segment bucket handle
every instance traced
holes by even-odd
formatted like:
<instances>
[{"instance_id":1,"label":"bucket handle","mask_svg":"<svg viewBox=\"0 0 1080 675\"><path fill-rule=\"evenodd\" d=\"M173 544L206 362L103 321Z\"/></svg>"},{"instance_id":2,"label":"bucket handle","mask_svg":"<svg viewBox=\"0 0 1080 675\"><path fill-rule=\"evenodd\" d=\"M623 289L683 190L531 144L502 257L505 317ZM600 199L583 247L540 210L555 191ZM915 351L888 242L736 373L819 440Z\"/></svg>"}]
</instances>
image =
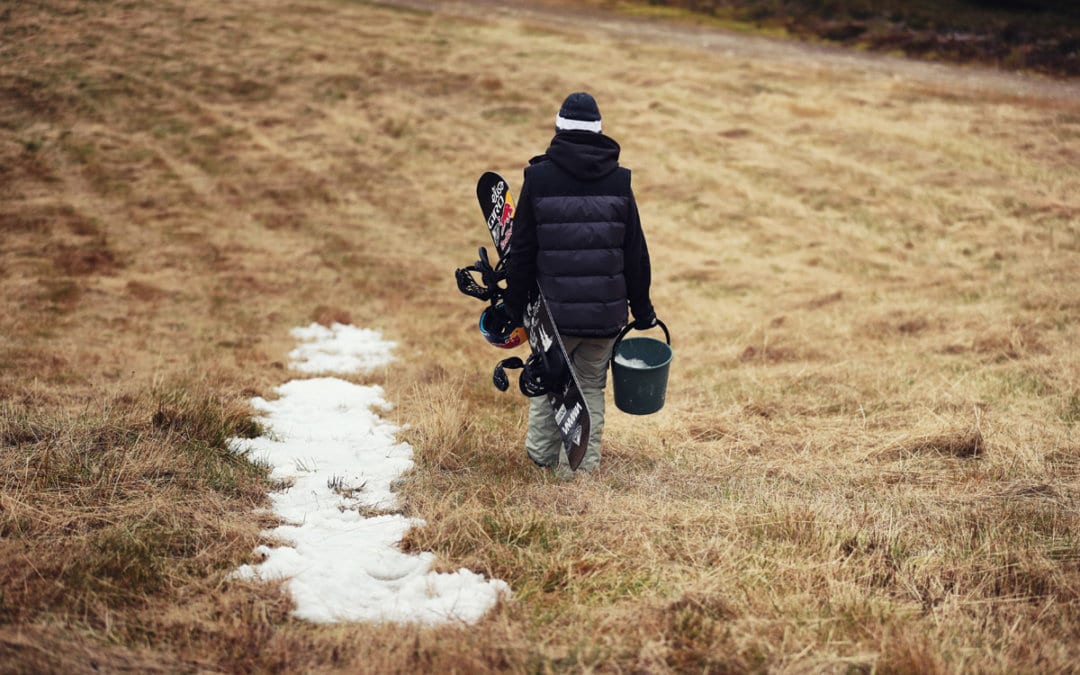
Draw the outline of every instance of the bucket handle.
<instances>
[{"instance_id":1,"label":"bucket handle","mask_svg":"<svg viewBox=\"0 0 1080 675\"><path fill-rule=\"evenodd\" d=\"M620 332L613 345L611 355L609 360L613 361L618 351L618 347L624 337L634 328L634 323L629 324ZM669 330L664 323L658 319L657 324L664 332L667 344L670 346L671 343Z\"/></svg>"}]
</instances>

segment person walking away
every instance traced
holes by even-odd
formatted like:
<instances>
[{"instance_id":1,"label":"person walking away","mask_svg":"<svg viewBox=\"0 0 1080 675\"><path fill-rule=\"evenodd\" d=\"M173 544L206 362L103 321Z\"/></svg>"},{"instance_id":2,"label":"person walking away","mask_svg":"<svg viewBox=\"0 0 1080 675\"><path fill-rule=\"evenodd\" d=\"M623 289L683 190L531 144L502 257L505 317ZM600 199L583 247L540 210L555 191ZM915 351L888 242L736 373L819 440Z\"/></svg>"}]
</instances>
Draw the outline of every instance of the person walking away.
<instances>
[{"instance_id":1,"label":"person walking away","mask_svg":"<svg viewBox=\"0 0 1080 675\"><path fill-rule=\"evenodd\" d=\"M619 165L620 145L602 132L601 116L595 99L589 93L579 92L568 95L556 116L555 134L545 153L531 159L524 171L524 184L518 201L507 264L507 287L504 298L509 313L519 325L527 303L536 297L537 284L544 294L591 413L591 433L580 469L591 472L599 467L604 419L604 392L614 340L633 314L635 328L644 329L657 324L649 293L651 280L650 258L631 186L631 170ZM554 467L568 463L552 410L545 396L530 398L526 451L531 460L540 467Z\"/></svg>"}]
</instances>

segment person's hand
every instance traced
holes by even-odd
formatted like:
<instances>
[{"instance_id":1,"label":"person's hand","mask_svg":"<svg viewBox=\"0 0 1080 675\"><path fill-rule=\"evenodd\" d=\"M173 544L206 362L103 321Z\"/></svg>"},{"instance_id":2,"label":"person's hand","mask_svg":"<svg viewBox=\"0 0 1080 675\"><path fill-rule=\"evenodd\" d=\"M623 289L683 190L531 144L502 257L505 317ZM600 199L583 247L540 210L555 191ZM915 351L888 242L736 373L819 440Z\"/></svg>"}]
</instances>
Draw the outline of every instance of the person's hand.
<instances>
[{"instance_id":1,"label":"person's hand","mask_svg":"<svg viewBox=\"0 0 1080 675\"><path fill-rule=\"evenodd\" d=\"M645 330L656 326L658 322L655 312L650 312L650 314L644 317L636 319L632 327L636 330Z\"/></svg>"}]
</instances>

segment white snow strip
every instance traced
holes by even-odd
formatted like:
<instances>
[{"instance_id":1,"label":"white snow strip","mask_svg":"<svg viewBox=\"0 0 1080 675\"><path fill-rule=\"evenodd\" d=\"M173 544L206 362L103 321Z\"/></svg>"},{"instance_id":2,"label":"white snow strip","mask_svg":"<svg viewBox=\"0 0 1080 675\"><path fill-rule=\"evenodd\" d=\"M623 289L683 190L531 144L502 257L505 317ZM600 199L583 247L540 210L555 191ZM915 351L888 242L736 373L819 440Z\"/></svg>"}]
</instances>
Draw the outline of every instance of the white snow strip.
<instances>
[{"instance_id":1,"label":"white snow strip","mask_svg":"<svg viewBox=\"0 0 1080 675\"><path fill-rule=\"evenodd\" d=\"M241 567L234 574L240 578L283 579L296 602L295 617L316 622L353 621L382 621L432 623L451 621L476 622L510 589L502 580L488 580L464 568L454 573L432 573L433 554L407 555L398 546L407 529L423 522L390 512L399 505L390 484L412 467L412 447L395 439L399 428L379 417L375 411L390 409L379 386L361 386L331 376L291 381L275 389L276 400L252 399L268 435L235 443L236 447L272 465L272 476L291 486L271 496L274 511L287 523L265 533L290 544L282 547L259 546L262 562ZM393 359L379 333L338 325L329 330L314 326L292 332L302 339L309 339L307 365L319 360L320 355L349 354L352 369L369 369ZM377 509L385 513L367 519L359 512L363 508Z\"/></svg>"},{"instance_id":2,"label":"white snow strip","mask_svg":"<svg viewBox=\"0 0 1080 675\"><path fill-rule=\"evenodd\" d=\"M308 326L295 328L289 332L303 343L289 353L290 367L307 374L346 373L368 372L392 360L391 351L396 343L383 340L381 332L337 323L328 328L317 323L313 323Z\"/></svg>"}]
</instances>

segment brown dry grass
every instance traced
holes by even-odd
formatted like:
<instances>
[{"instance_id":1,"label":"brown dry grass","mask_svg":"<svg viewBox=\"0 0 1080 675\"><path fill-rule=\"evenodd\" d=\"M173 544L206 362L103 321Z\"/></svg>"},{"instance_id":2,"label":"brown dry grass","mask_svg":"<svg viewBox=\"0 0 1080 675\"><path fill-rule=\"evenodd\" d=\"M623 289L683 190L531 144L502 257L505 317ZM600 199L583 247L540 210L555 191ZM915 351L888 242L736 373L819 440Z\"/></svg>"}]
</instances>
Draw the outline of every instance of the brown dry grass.
<instances>
[{"instance_id":1,"label":"brown dry grass","mask_svg":"<svg viewBox=\"0 0 1080 675\"><path fill-rule=\"evenodd\" d=\"M1001 79L888 76L882 63L863 69L713 51L502 18L452 18L355 2L84 2L44 0L0 9L0 471L0 669L18 672L111 670L802 671L1068 671L1080 657L1080 440L1080 322L1080 101L1001 89ZM530 468L521 450L525 404L488 384L495 355L474 333L475 303L455 292L450 272L485 242L471 194L476 175L491 167L510 176L548 140L553 112L564 93L583 87L594 92L631 168L654 259L656 305L673 332L676 354L668 405L660 415L638 419L611 411L601 473L565 485ZM400 344L394 370L377 374L417 450L418 467L404 490L408 510L428 520L405 545L435 551L447 569L463 565L508 580L516 595L476 627L313 626L293 621L279 588L228 581L227 572L250 556L264 524L252 513L267 485L261 471L222 452L226 435L252 432L242 400L284 381L291 325L344 319L383 330Z\"/></svg>"}]
</instances>

